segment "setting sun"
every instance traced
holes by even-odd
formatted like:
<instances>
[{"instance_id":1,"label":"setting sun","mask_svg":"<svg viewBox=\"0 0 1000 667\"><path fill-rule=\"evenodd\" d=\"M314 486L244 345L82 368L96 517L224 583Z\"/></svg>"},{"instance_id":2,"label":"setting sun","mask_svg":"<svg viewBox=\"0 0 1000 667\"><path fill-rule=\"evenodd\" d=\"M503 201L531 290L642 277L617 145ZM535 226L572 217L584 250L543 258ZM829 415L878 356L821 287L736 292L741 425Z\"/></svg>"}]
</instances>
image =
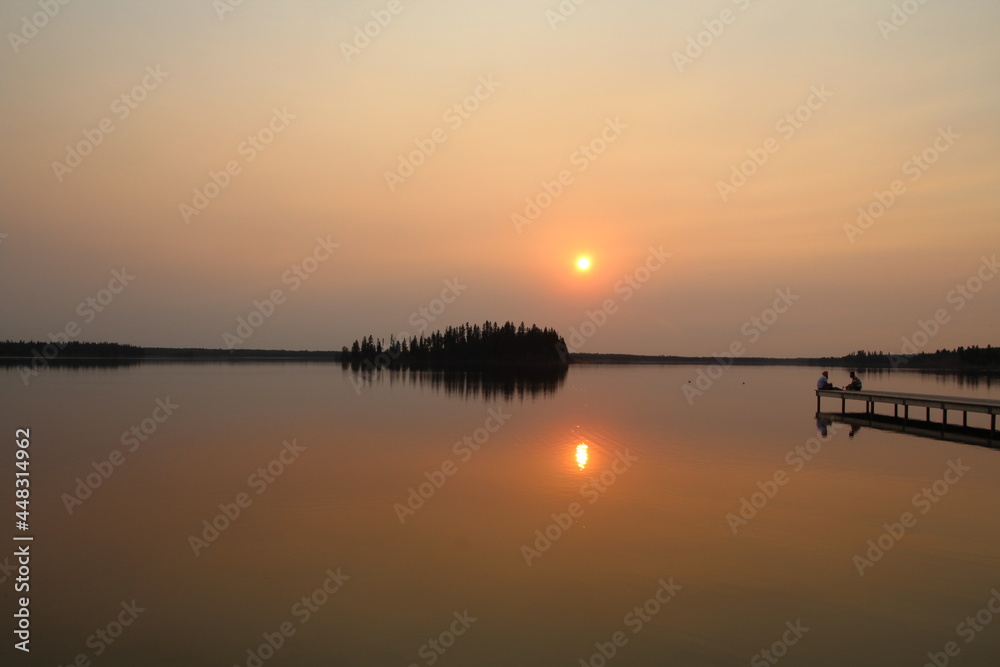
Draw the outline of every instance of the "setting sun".
<instances>
[{"instance_id":1,"label":"setting sun","mask_svg":"<svg viewBox=\"0 0 1000 667\"><path fill-rule=\"evenodd\" d=\"M578 270L583 271L588 271L591 267L591 262L590 258L586 257L580 257L576 263Z\"/></svg>"}]
</instances>

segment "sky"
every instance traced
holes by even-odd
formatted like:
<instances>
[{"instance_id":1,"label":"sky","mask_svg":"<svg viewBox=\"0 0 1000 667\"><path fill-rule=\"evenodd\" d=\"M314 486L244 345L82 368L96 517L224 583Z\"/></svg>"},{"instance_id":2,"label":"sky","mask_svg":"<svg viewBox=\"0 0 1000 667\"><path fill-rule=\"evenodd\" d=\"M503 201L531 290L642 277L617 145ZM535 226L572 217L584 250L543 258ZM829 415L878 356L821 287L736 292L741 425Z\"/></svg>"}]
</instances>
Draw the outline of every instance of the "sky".
<instances>
[{"instance_id":1,"label":"sky","mask_svg":"<svg viewBox=\"0 0 1000 667\"><path fill-rule=\"evenodd\" d=\"M113 341L148 346L336 350L362 336L414 335L466 322L522 321L558 329L576 351L692 355L801 356L845 354L858 349L901 352L998 343L1000 220L1000 5L992 0L848 0L820 3L780 0L645 1L265 0L6 1L0 4L0 147L0 339Z\"/></svg>"}]
</instances>

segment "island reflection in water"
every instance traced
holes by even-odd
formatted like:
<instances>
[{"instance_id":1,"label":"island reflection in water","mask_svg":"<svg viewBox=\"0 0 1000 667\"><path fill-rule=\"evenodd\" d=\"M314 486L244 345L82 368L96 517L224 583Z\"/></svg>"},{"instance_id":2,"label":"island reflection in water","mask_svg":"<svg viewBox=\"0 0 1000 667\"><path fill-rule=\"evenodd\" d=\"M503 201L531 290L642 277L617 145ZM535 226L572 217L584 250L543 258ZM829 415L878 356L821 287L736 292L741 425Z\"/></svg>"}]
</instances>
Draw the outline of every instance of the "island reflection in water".
<instances>
[{"instance_id":1,"label":"island reflection in water","mask_svg":"<svg viewBox=\"0 0 1000 667\"><path fill-rule=\"evenodd\" d=\"M510 401L514 399L541 398L553 395L564 385L568 370L567 366L501 367L473 370L456 370L372 369L344 366L344 371L356 393L360 394L375 385L407 385L444 393L447 397L486 401L499 400Z\"/></svg>"}]
</instances>

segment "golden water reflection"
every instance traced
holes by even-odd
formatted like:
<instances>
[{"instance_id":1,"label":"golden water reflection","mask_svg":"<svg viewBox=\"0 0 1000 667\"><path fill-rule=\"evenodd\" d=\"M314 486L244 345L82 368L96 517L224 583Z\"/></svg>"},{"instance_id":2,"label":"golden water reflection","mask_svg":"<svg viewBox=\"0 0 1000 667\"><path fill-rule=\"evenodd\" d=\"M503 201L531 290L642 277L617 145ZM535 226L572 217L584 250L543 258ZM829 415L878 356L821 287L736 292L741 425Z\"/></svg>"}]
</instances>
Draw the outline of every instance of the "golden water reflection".
<instances>
[{"instance_id":1,"label":"golden water reflection","mask_svg":"<svg viewBox=\"0 0 1000 667\"><path fill-rule=\"evenodd\" d=\"M584 470L587 465L589 457L588 450L588 445L581 443L576 446L576 461L580 470Z\"/></svg>"}]
</instances>

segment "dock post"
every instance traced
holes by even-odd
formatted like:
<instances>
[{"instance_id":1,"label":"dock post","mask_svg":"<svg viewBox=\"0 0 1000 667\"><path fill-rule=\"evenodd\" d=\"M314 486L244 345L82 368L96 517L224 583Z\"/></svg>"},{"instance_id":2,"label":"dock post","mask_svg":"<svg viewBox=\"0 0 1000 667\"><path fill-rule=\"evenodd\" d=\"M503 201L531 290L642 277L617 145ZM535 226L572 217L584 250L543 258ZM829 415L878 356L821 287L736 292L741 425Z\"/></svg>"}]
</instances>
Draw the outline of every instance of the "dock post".
<instances>
[{"instance_id":1,"label":"dock post","mask_svg":"<svg viewBox=\"0 0 1000 667\"><path fill-rule=\"evenodd\" d=\"M898 404L895 404L894 402L894 418L898 418Z\"/></svg>"},{"instance_id":2,"label":"dock post","mask_svg":"<svg viewBox=\"0 0 1000 667\"><path fill-rule=\"evenodd\" d=\"M926 408L926 421L930 422L930 408L928 405Z\"/></svg>"},{"instance_id":3,"label":"dock post","mask_svg":"<svg viewBox=\"0 0 1000 667\"><path fill-rule=\"evenodd\" d=\"M968 426L967 419L968 411L964 409L963 414L963 427L967 427Z\"/></svg>"},{"instance_id":4,"label":"dock post","mask_svg":"<svg viewBox=\"0 0 1000 667\"><path fill-rule=\"evenodd\" d=\"M844 395L842 395L842 414L846 414L846 399Z\"/></svg>"}]
</instances>

